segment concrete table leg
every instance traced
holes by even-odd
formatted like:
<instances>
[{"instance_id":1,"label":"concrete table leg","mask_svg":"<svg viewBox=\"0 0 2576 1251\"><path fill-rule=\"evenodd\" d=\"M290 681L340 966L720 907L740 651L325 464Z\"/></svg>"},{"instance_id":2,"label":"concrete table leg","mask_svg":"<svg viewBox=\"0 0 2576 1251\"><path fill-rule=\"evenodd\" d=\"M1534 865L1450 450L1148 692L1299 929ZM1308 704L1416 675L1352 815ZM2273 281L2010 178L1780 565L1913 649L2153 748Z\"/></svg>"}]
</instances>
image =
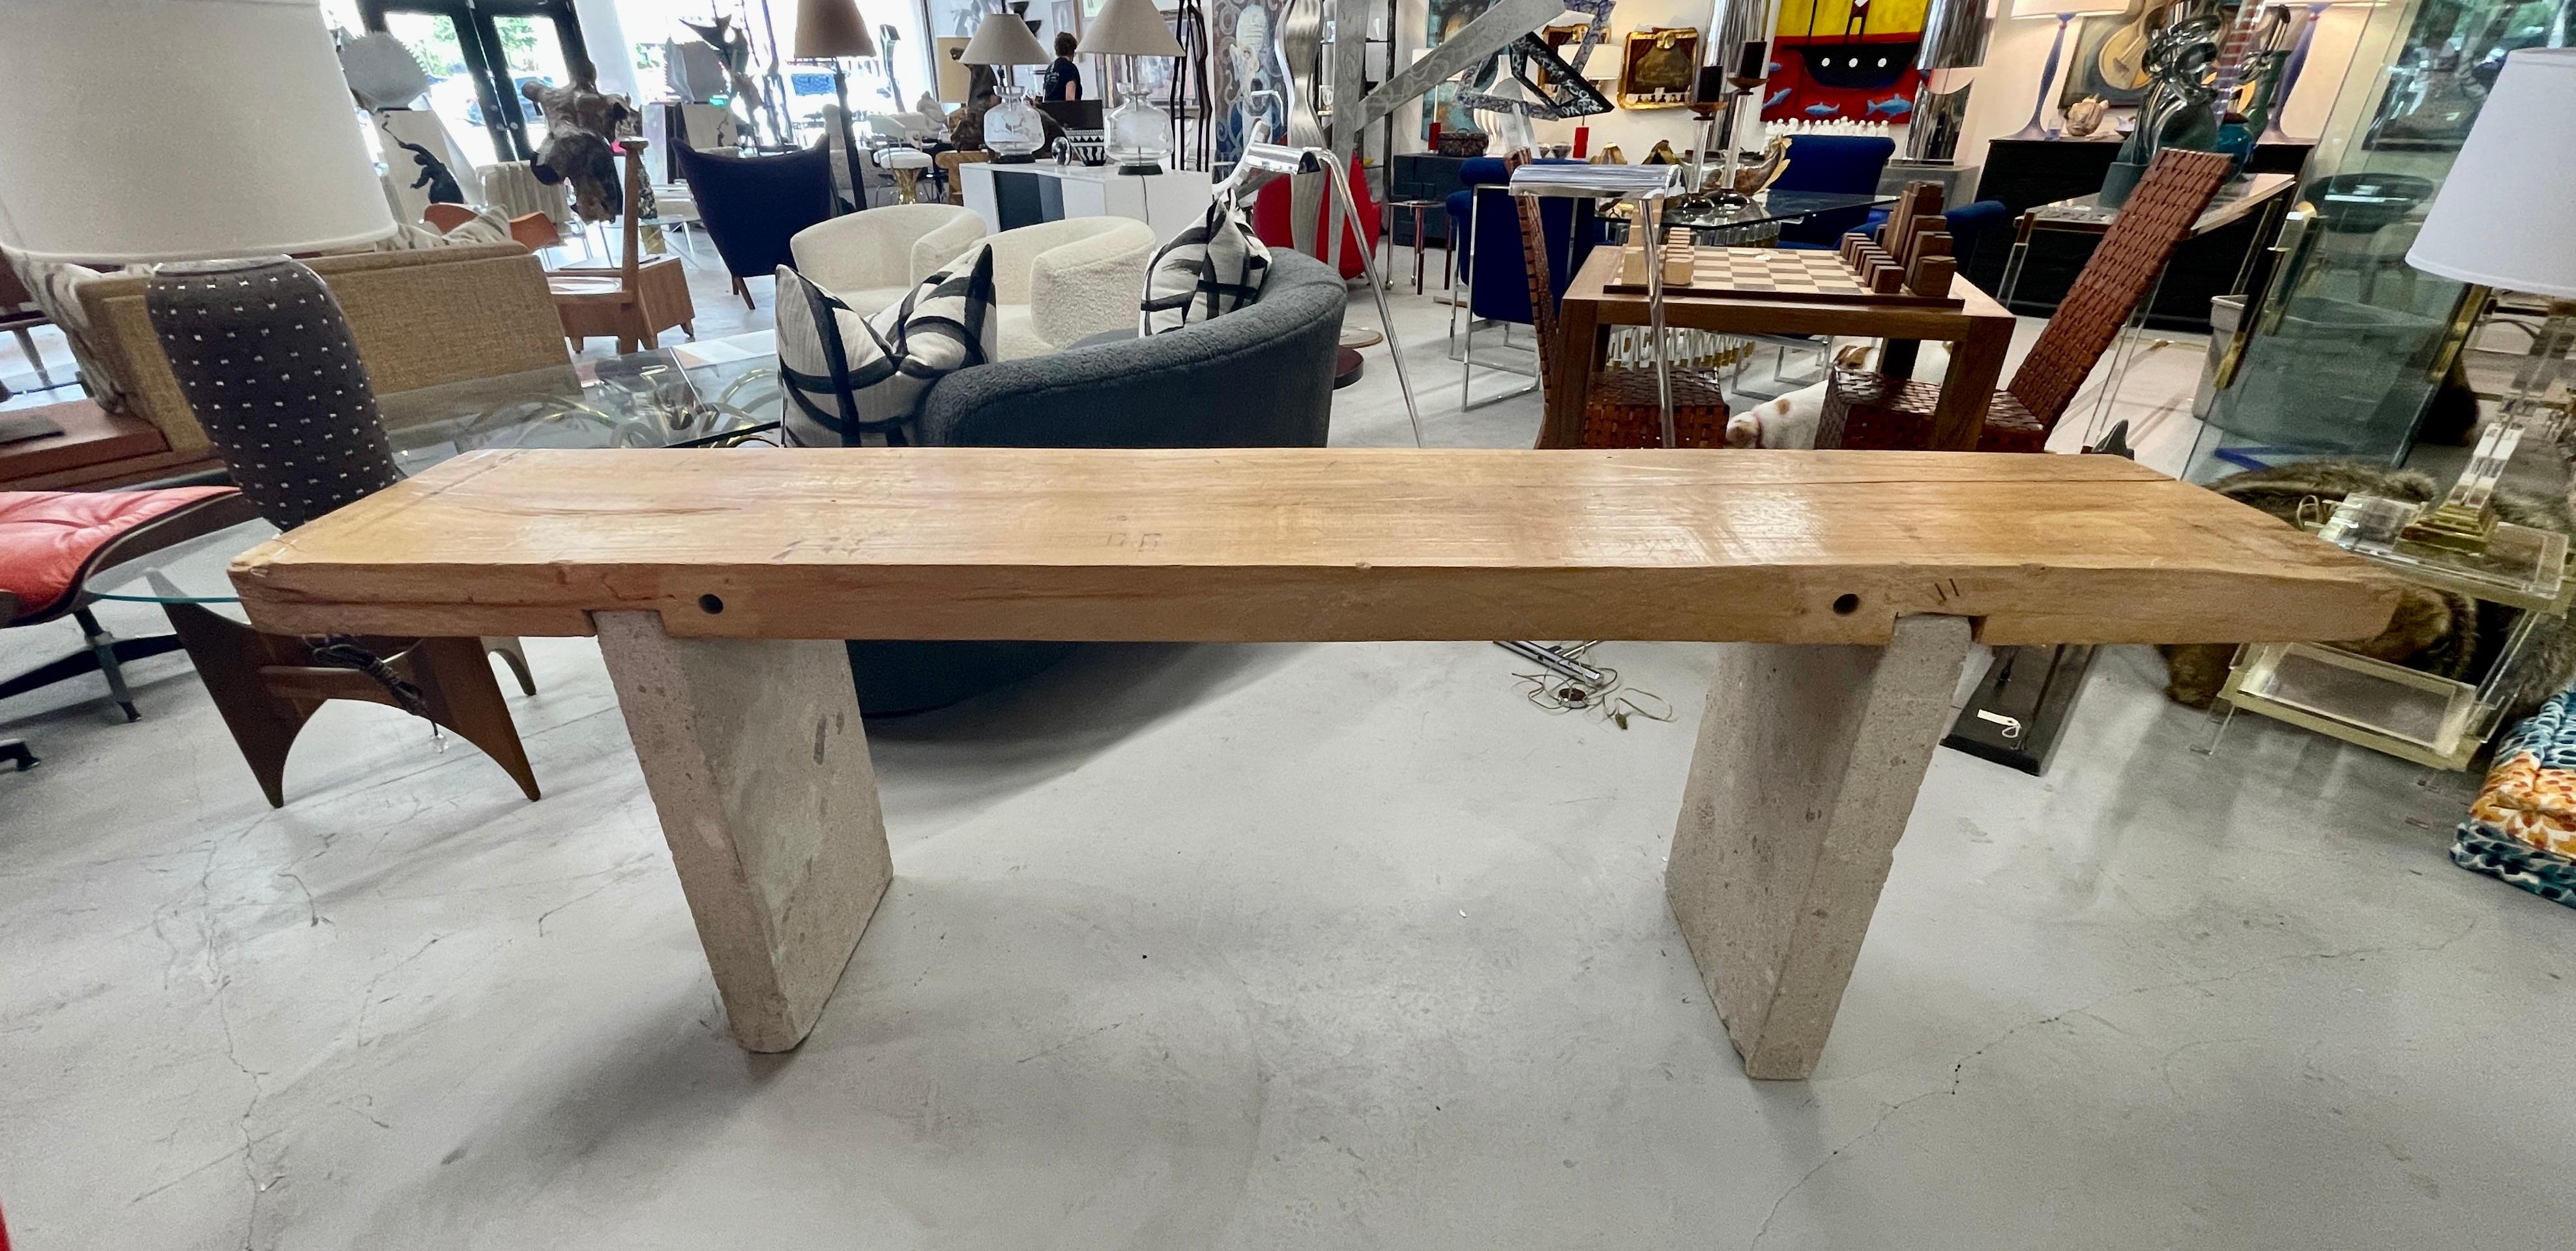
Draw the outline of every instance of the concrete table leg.
<instances>
[{"instance_id":1,"label":"concrete table leg","mask_svg":"<svg viewBox=\"0 0 2576 1251\"><path fill-rule=\"evenodd\" d=\"M1953 616L1900 617L1889 646L1728 645L1714 679L1667 868L1667 894L1679 928L1749 1077L1803 1080L1814 1071L1934 748L1951 718L1950 700L1970 642L1970 621Z\"/></svg>"},{"instance_id":2,"label":"concrete table leg","mask_svg":"<svg viewBox=\"0 0 2576 1251\"><path fill-rule=\"evenodd\" d=\"M749 1051L772 1052L795 1048L817 1020L892 876L876 784L842 642L668 638L656 611L594 613L594 623L621 707L736 1040Z\"/></svg>"}]
</instances>

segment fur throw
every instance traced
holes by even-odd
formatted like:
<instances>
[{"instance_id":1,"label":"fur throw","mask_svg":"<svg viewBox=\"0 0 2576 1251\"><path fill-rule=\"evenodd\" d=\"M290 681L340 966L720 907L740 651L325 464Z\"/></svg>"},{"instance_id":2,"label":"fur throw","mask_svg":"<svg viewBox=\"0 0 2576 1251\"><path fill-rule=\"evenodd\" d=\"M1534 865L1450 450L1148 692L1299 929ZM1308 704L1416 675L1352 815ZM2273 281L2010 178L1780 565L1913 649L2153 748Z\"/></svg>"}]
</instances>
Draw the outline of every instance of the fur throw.
<instances>
[{"instance_id":1,"label":"fur throw","mask_svg":"<svg viewBox=\"0 0 2576 1251\"><path fill-rule=\"evenodd\" d=\"M2488 671L2519 614L2518 610L2409 584L2387 629L2373 638L2342 644L2348 651L2448 678L2473 681ZM2421 503L2438 499L2444 488L2428 475L2353 461L2313 461L2236 474L2213 485L2216 492L2295 525L2302 500L2314 499L2329 507L2350 494L2369 494ZM2536 633L2520 680L2505 692L2507 717L2522 718L2576 677L2576 632L2565 619L2544 622ZM2169 669L2168 696L2190 707L2206 707L2224 686L2236 647L2224 643L2163 646ZM2498 487L2493 504L2504 521L2562 533L2576 533L2576 519L2565 500Z\"/></svg>"}]
</instances>

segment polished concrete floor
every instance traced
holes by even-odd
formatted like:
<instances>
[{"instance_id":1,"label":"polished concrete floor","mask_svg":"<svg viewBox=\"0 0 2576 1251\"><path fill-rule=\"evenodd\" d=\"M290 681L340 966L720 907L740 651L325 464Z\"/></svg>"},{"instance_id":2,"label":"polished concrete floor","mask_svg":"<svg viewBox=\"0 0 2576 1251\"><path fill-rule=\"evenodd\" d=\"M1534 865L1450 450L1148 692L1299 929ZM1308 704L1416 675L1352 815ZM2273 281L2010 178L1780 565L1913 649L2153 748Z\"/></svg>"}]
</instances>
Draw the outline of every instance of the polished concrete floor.
<instances>
[{"instance_id":1,"label":"polished concrete floor","mask_svg":"<svg viewBox=\"0 0 2576 1251\"><path fill-rule=\"evenodd\" d=\"M1100 647L1016 689L871 729L898 875L821 1023L797 1053L751 1057L731 1043L594 645L531 639L540 694L510 700L547 797L527 804L490 761L384 708L333 704L290 764L288 807L268 809L181 656L136 665L146 720L119 724L76 684L0 707L0 734L29 737L47 763L0 779L0 1205L23 1248L1224 1247L2562 1247L2575 1212L2561 1166L2576 1108L2556 1061L2575 1029L2576 913L2452 868L2442 853L2471 783L2247 717L2206 757L2204 718L2164 701L2152 651L2109 649L2046 778L1939 753L1819 1073L1805 1084L1745 1080L1662 903L1660 873L1712 649L1604 643L1635 704L1673 721L1551 713L1527 701L1516 660L1488 644ZM1460 416L1434 306L1407 297L1403 321L1434 442L1525 444L1537 418L1526 397ZM1340 400L1336 438L1384 444L1406 437L1381 348ZM75 643L53 627L0 633L0 673ZM110 609L121 629L151 629L150 609Z\"/></svg>"}]
</instances>

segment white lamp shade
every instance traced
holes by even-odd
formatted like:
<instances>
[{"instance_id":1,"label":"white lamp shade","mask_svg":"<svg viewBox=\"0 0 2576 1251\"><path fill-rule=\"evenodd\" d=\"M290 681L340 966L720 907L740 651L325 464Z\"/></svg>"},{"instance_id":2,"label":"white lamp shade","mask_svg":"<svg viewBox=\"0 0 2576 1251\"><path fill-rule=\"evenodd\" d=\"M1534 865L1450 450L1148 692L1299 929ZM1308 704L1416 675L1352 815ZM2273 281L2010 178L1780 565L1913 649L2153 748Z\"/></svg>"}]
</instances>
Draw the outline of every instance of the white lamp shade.
<instances>
[{"instance_id":1,"label":"white lamp shade","mask_svg":"<svg viewBox=\"0 0 2576 1251\"><path fill-rule=\"evenodd\" d=\"M2406 258L2414 267L2447 278L2509 290L2562 298L2576 298L2576 132L2567 119L2576 113L2576 49L2526 49L2510 53Z\"/></svg>"},{"instance_id":2,"label":"white lamp shade","mask_svg":"<svg viewBox=\"0 0 2576 1251\"><path fill-rule=\"evenodd\" d=\"M1179 57L1184 52L1153 0L1108 0L1101 10L1091 19L1081 38L1078 51L1087 54L1133 55Z\"/></svg>"},{"instance_id":3,"label":"white lamp shade","mask_svg":"<svg viewBox=\"0 0 2576 1251\"><path fill-rule=\"evenodd\" d=\"M130 263L318 251L361 245L388 236L396 228L317 0L8 0L0 10L0 194L0 241L40 259Z\"/></svg>"},{"instance_id":4,"label":"white lamp shade","mask_svg":"<svg viewBox=\"0 0 2576 1251\"><path fill-rule=\"evenodd\" d=\"M2065 16L2125 12L2130 7L2129 0L2012 0L2012 17L2019 18L2046 16Z\"/></svg>"},{"instance_id":5,"label":"white lamp shade","mask_svg":"<svg viewBox=\"0 0 2576 1251\"><path fill-rule=\"evenodd\" d=\"M1007 12L998 12L987 14L963 51L961 61L970 64L997 65L1041 65L1050 63L1054 56L1036 39L1023 17Z\"/></svg>"}]
</instances>

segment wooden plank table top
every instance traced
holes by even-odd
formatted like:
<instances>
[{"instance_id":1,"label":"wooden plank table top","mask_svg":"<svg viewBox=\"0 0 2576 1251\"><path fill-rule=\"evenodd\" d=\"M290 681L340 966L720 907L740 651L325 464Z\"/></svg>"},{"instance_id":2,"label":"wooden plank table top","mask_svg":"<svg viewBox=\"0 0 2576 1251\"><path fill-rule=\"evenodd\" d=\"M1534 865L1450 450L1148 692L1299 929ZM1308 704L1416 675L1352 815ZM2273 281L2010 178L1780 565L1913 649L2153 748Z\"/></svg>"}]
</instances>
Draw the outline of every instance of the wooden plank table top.
<instances>
[{"instance_id":1,"label":"wooden plank table top","mask_svg":"<svg viewBox=\"0 0 2576 1251\"><path fill-rule=\"evenodd\" d=\"M271 632L457 636L595 633L735 1040L755 1052L793 1049L814 1028L896 870L844 638L1212 641L1583 638L1722 640L1664 875L1676 930L1750 1078L1803 1079L1816 1069L1976 631L1995 642L2304 640L2369 636L2387 622L2397 589L2362 560L2244 506L2117 458L1969 453L1336 449L1105 450L874 448L789 451L498 451L460 457L253 549L232 570L255 625Z\"/></svg>"},{"instance_id":2,"label":"wooden plank table top","mask_svg":"<svg viewBox=\"0 0 2576 1251\"><path fill-rule=\"evenodd\" d=\"M1953 345L1941 405L1935 416L1935 446L1956 451L1972 450L1997 384L2016 320L2010 311L1963 277L1954 277L1949 293L1962 301L1957 308L1816 302L1731 296L1723 287L1666 288L1666 325L1722 332L1884 338L1894 345L1932 339ZM1579 270L1559 305L1559 345L1547 366L1562 376L1548 381L1539 448L1568 449L1580 446L1584 402L1611 326L1651 324L1645 296L1610 292L1619 277L1619 248L1598 247ZM1885 371L1911 375L1910 351L1899 351Z\"/></svg>"},{"instance_id":3,"label":"wooden plank table top","mask_svg":"<svg viewBox=\"0 0 2576 1251\"><path fill-rule=\"evenodd\" d=\"M270 632L414 635L589 635L594 611L657 610L672 637L1233 641L1560 638L1884 644L1900 615L1968 616L1989 643L2281 641L2367 637L2385 626L2395 592L2364 562L2253 510L2115 457L1946 453L1337 449L1115 450L892 448L859 450L492 451L457 458L244 554L232 574L254 623Z\"/></svg>"}]
</instances>

